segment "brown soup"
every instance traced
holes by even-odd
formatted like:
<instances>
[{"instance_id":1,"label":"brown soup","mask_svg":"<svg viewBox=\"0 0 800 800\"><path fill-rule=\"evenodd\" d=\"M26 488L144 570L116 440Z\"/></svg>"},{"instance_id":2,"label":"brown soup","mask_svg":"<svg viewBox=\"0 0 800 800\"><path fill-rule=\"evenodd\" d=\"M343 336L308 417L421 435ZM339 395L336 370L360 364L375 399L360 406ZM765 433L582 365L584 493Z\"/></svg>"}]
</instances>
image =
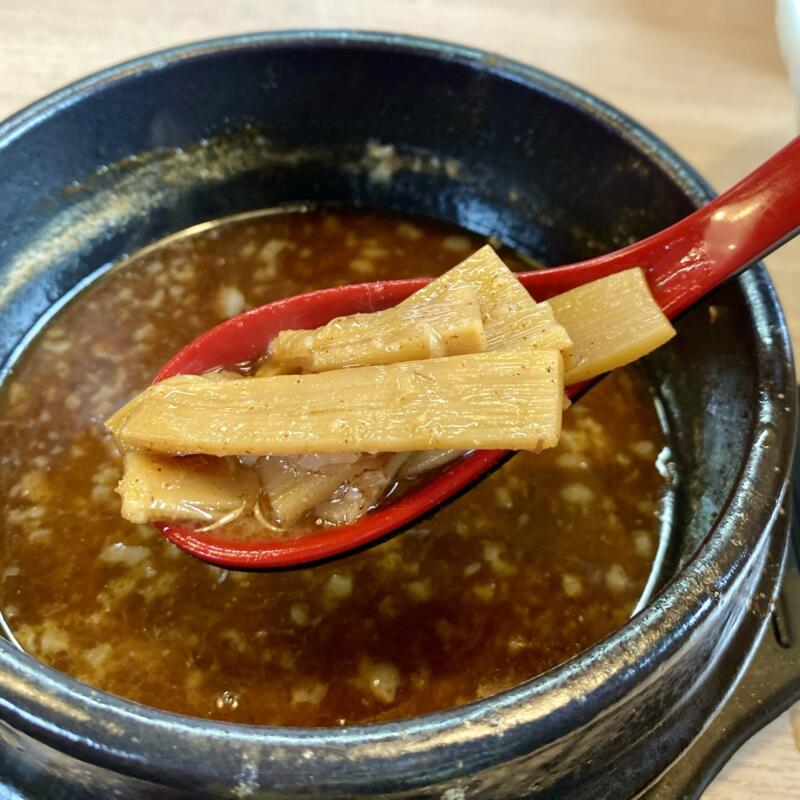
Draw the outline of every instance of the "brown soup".
<instances>
[{"instance_id":1,"label":"brown soup","mask_svg":"<svg viewBox=\"0 0 800 800\"><path fill-rule=\"evenodd\" d=\"M375 213L318 211L257 215L195 229L130 258L78 295L43 329L14 368L0 395L0 532L3 556L0 568L0 609L21 647L46 663L107 691L162 709L221 720L278 725L340 725L396 719L462 704L522 682L573 656L621 625L632 612L648 580L660 541L660 516L666 484L658 459L665 445L654 400L640 375L630 368L607 379L566 413L561 444L542 455L520 454L466 494L408 532L367 551L328 564L282 573L234 573L195 561L159 536L153 528L122 521L115 489L122 463L101 421L146 385L169 356L200 332L247 307L322 286L374 279L441 274L484 242L478 237L439 223ZM524 262L504 254L514 268Z\"/></svg>"}]
</instances>

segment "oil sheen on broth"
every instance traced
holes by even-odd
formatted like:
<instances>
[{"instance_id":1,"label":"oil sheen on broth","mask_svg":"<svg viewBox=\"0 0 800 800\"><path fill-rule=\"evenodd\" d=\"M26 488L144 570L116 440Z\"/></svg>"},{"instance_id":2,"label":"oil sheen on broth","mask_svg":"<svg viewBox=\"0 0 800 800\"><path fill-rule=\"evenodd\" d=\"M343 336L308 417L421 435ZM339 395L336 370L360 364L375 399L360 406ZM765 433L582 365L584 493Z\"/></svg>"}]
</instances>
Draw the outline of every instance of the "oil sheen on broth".
<instances>
[{"instance_id":1,"label":"oil sheen on broth","mask_svg":"<svg viewBox=\"0 0 800 800\"><path fill-rule=\"evenodd\" d=\"M77 297L38 336L5 384L0 399L2 431L0 609L23 648L48 664L100 688L146 704L181 713L247 723L332 726L400 718L462 704L522 682L572 656L615 629L629 616L648 578L658 543L659 510L665 485L655 463L664 442L652 396L635 370L623 371L606 380L566 413L560 446L540 455L518 454L492 476L412 530L367 551L315 568L268 574L226 572L185 555L150 528L121 520L116 486L122 463L101 421L149 383L154 373L174 352L205 329L246 308L317 287L369 280L442 273L484 242L477 237L431 221L362 212L311 212L258 216L225 223L154 248L115 269Z\"/></svg>"}]
</instances>

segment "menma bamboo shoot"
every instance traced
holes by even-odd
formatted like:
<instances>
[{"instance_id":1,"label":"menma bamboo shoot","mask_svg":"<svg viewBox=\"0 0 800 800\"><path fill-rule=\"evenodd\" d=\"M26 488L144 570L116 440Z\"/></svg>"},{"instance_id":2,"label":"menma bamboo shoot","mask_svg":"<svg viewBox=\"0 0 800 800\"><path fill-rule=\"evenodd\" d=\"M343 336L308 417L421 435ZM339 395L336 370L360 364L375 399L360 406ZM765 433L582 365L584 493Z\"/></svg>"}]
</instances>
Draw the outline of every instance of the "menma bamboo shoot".
<instances>
[{"instance_id":1,"label":"menma bamboo shoot","mask_svg":"<svg viewBox=\"0 0 800 800\"><path fill-rule=\"evenodd\" d=\"M512 272L499 257L490 245L486 245L401 303L411 305L436 301L454 285L466 284L473 288L479 299L488 350L534 347L544 349L569 350L572 344L567 332L555 318L552 309L545 303L537 304Z\"/></svg>"},{"instance_id":2,"label":"menma bamboo shoot","mask_svg":"<svg viewBox=\"0 0 800 800\"><path fill-rule=\"evenodd\" d=\"M180 458L141 451L125 453L123 477L117 489L122 499L121 515L133 523L144 523L162 520L174 520L208 522L253 503L258 492L258 479L252 472L243 468L233 459L222 459L199 456Z\"/></svg>"},{"instance_id":3,"label":"menma bamboo shoot","mask_svg":"<svg viewBox=\"0 0 800 800\"><path fill-rule=\"evenodd\" d=\"M201 453L211 455L277 455L350 451L391 452L436 449L508 448L537 451L556 444L560 431L563 385L562 357L558 351L527 348L303 375L289 375L231 381L209 381L201 376L179 376L151 386L115 414L107 424L121 446L175 454Z\"/></svg>"},{"instance_id":4,"label":"menma bamboo shoot","mask_svg":"<svg viewBox=\"0 0 800 800\"><path fill-rule=\"evenodd\" d=\"M473 288L467 284L456 284L430 302L407 305L402 304L379 312L354 314L336 318L320 328L309 330L288 330L280 332L271 343L269 350L271 360L286 367L297 368L316 373L340 368L383 364L481 352L488 349L479 300Z\"/></svg>"},{"instance_id":5,"label":"menma bamboo shoot","mask_svg":"<svg viewBox=\"0 0 800 800\"><path fill-rule=\"evenodd\" d=\"M675 335L675 330L653 297L641 268L633 268L592 282L556 296L548 301L558 321L566 328L573 343L572 350L564 355L565 384L569 385L587 380L632 362L661 346Z\"/></svg>"},{"instance_id":6,"label":"menma bamboo shoot","mask_svg":"<svg viewBox=\"0 0 800 800\"><path fill-rule=\"evenodd\" d=\"M525 346L565 351L572 346L569 337L547 304L537 304L491 247L487 245L393 308L369 314L356 314L338 318L314 330L288 330L280 333L270 345L270 360L288 367L300 367L313 373L340 367L368 365Z\"/></svg>"}]
</instances>

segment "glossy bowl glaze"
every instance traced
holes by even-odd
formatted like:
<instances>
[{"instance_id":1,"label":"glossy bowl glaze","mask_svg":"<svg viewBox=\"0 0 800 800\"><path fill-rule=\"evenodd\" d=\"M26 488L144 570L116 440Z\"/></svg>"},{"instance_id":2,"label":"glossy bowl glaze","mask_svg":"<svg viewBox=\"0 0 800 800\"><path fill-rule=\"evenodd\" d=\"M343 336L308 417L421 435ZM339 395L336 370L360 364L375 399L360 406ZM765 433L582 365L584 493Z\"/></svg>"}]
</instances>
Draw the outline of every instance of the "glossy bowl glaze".
<instances>
[{"instance_id":1,"label":"glossy bowl glaze","mask_svg":"<svg viewBox=\"0 0 800 800\"><path fill-rule=\"evenodd\" d=\"M439 217L499 238L549 264L570 262L620 246L672 223L711 196L704 182L657 138L595 98L539 71L492 55L446 44L391 35L347 32L296 32L248 36L193 45L137 60L100 74L43 100L0 126L0 356L8 370L40 324L71 294L123 254L201 220L287 203L332 203L393 209ZM583 654L516 689L449 711L389 724L333 729L246 727L166 714L93 690L0 642L0 778L26 797L314 797L623 799L637 795L685 750L725 701L760 638L785 547L785 526L775 524L788 480L795 421L793 365L785 322L767 273L759 266L714 294L714 321L705 304L685 315L676 340L646 361L669 418L679 476L670 551L663 565L659 592L623 628Z\"/></svg>"}]
</instances>

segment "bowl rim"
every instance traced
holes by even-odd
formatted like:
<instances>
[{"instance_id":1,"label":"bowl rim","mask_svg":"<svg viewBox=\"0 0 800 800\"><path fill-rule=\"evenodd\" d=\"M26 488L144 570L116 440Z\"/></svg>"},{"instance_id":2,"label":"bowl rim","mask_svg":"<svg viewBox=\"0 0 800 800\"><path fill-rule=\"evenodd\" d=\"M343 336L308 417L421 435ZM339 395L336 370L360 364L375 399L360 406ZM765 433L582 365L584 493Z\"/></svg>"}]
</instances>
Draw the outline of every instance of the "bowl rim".
<instances>
[{"instance_id":1,"label":"bowl rim","mask_svg":"<svg viewBox=\"0 0 800 800\"><path fill-rule=\"evenodd\" d=\"M743 459L743 466L718 518L695 553L656 598L618 630L584 652L521 685L467 705L404 720L336 729L258 726L212 721L164 712L98 690L46 666L0 640L0 719L29 736L119 773L145 778L157 771L168 784L213 782L219 766L197 754L226 752L232 779L254 782L258 764L268 761L277 780L291 775L293 786L334 786L354 779L343 766L357 762L364 777L379 769L382 784L398 781L415 786L432 767L440 777L456 777L529 752L584 724L634 690L658 665L645 658L645 667L634 669L658 635L659 652L666 659L701 625L744 572L754 549L763 545L787 486L794 436L794 369L788 330L777 296L763 266L755 267L737 279L748 301L751 323L758 332L757 352L759 393L753 435L756 444ZM708 184L666 144L642 126L588 92L532 66L477 49L426 38L381 32L340 30L293 30L238 35L191 43L146 55L95 73L33 103L0 124L0 151L47 118L112 84L162 70L182 61L244 50L323 45L397 51L459 62L522 84L568 104L607 127L658 166L696 206L714 196ZM757 533L751 542L730 543L745 515ZM793 410L778 415L773 397L784 397ZM192 752L191 762L179 755L182 746ZM308 759L324 752L308 771Z\"/></svg>"}]
</instances>

